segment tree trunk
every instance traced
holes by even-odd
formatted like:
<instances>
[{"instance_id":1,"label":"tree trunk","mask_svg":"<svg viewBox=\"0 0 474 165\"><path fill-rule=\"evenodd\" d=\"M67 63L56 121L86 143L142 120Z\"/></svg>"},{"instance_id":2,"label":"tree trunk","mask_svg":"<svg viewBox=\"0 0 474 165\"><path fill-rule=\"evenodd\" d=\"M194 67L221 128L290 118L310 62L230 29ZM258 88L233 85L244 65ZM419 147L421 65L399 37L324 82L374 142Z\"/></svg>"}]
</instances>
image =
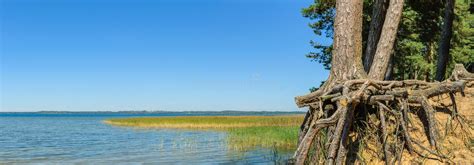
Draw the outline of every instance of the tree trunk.
<instances>
[{"instance_id":1,"label":"tree trunk","mask_svg":"<svg viewBox=\"0 0 474 165\"><path fill-rule=\"evenodd\" d=\"M436 79L437 81L441 81L443 80L445 76L446 68L449 58L450 43L452 36L452 27L454 15L454 0L446 0L446 5L444 15L445 13L442 34L439 45L438 52L437 68L436 73Z\"/></svg>"},{"instance_id":2,"label":"tree trunk","mask_svg":"<svg viewBox=\"0 0 474 165\"><path fill-rule=\"evenodd\" d=\"M366 50L365 49L364 60L364 68L366 72L369 72L370 67L372 64L376 49L377 44L379 41L380 35L382 30L382 26L385 19L386 12L387 10L388 0L375 0L372 11L371 19L368 36Z\"/></svg>"},{"instance_id":3,"label":"tree trunk","mask_svg":"<svg viewBox=\"0 0 474 165\"><path fill-rule=\"evenodd\" d=\"M310 100L314 99L318 93L326 92L326 90L330 90L336 82L341 81L367 77L362 64L362 24L363 0L336 0L336 14L334 24L333 57L331 63L331 69L329 78L319 90L304 96L299 96L295 98L296 103L299 107L303 107L305 102L311 102ZM307 158L309 149L314 141L314 138L319 130L308 126L317 119L313 116L312 121L307 121L308 123L303 123L303 126L309 128L302 128L302 131L300 135L301 139L294 157L296 164L304 164Z\"/></svg>"},{"instance_id":4,"label":"tree trunk","mask_svg":"<svg viewBox=\"0 0 474 165\"><path fill-rule=\"evenodd\" d=\"M474 63L472 63L467 67L467 71L472 72L474 72ZM474 5L473 4L473 6L474 6Z\"/></svg>"},{"instance_id":5,"label":"tree trunk","mask_svg":"<svg viewBox=\"0 0 474 165\"><path fill-rule=\"evenodd\" d=\"M427 50L426 54L425 59L428 64L432 64L433 57L434 53L434 44L433 42L429 42L427 46ZM431 76L431 68L428 68L425 72L425 81L430 82L432 77Z\"/></svg>"},{"instance_id":6,"label":"tree trunk","mask_svg":"<svg viewBox=\"0 0 474 165\"><path fill-rule=\"evenodd\" d=\"M386 72L393 47L395 40L398 27L400 19L402 14L403 4L403 0L391 0L387 12L382 30L382 35L381 33L380 39L377 45L376 51L373 62L371 66L369 74L369 78L376 80L383 80Z\"/></svg>"},{"instance_id":7,"label":"tree trunk","mask_svg":"<svg viewBox=\"0 0 474 165\"><path fill-rule=\"evenodd\" d=\"M334 80L347 80L364 77L366 76L362 64L362 14L363 4L362 0L338 0L336 3L336 16L334 24L334 28L333 57L331 63L331 75Z\"/></svg>"},{"instance_id":8,"label":"tree trunk","mask_svg":"<svg viewBox=\"0 0 474 165\"><path fill-rule=\"evenodd\" d=\"M371 132L359 132L354 130L366 129L371 127L362 127L355 123L359 120L369 123L371 119L366 118L373 112L363 111L357 108L371 106L376 108L380 114L380 121L390 121L391 117L396 121L404 120L404 113L398 113L399 109L407 110L413 104L421 105L423 110L427 114L425 119L429 122L428 126L430 143L434 147L438 147L437 143L439 131L436 126L436 120L433 116L434 110L427 99L449 93L461 92L466 83L473 84L474 74L468 73L461 66L457 66L456 73L452 78L455 82L444 82L428 83L424 81L412 80L390 81L379 81L384 78L391 56L403 6L403 0L391 0L384 23L369 76L365 72L362 63L362 16L363 0L336 0L336 14L334 22L334 38L330 76L323 86L316 91L303 96L297 96L295 100L298 107L310 107L301 128L299 143L293 157L289 163L294 163L298 165L319 163L322 159L325 164L342 164L346 163L347 154L356 150L352 145L357 144L349 140L351 133L363 138ZM404 136L401 145L406 144L410 151L420 152L420 149L426 150L441 159L447 158L438 151L436 152L426 148L415 139L411 137L403 122L391 122L385 124L374 133L377 137L381 132L385 132L383 137L385 160L389 164L393 163L393 156L402 154L404 150L392 150L392 148L399 147L400 129L387 129L385 125L390 124L402 129ZM406 67L401 69L415 69L413 77L418 76L417 68ZM398 139L396 144L391 143L385 139ZM411 147L412 143L418 144L419 147ZM308 159L310 152L314 159ZM377 123L377 118L371 124Z\"/></svg>"},{"instance_id":9,"label":"tree trunk","mask_svg":"<svg viewBox=\"0 0 474 165\"><path fill-rule=\"evenodd\" d=\"M367 75L363 68L362 61L362 20L363 0L336 0L336 13L334 23L334 35L331 68L329 77L321 87L319 90L303 96L298 96L295 98L296 104L300 107L307 106L300 103L307 102L312 102L306 99L312 99L314 95L324 92L330 88L336 81L340 81L367 77Z\"/></svg>"},{"instance_id":10,"label":"tree trunk","mask_svg":"<svg viewBox=\"0 0 474 165\"><path fill-rule=\"evenodd\" d=\"M387 71L385 74L385 78L383 79L388 80L392 80L393 78L393 77L394 61L392 56L394 55L391 55L389 59Z\"/></svg>"}]
</instances>

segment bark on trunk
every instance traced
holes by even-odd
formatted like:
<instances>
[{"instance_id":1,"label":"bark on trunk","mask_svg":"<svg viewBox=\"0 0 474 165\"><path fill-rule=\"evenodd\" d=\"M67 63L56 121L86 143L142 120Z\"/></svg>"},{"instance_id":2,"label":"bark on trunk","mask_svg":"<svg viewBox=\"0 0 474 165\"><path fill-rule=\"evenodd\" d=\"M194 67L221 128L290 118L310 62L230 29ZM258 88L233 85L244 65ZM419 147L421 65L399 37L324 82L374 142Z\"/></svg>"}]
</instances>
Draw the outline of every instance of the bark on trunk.
<instances>
[{"instance_id":1,"label":"bark on trunk","mask_svg":"<svg viewBox=\"0 0 474 165\"><path fill-rule=\"evenodd\" d=\"M434 53L434 44L433 42L429 42L427 46L427 55L426 53L425 60L426 60L428 64L432 64L433 57ZM431 70L429 67L425 72L425 81L430 82L431 80Z\"/></svg>"},{"instance_id":2,"label":"bark on trunk","mask_svg":"<svg viewBox=\"0 0 474 165\"><path fill-rule=\"evenodd\" d=\"M377 44L379 41L380 36L382 29L383 22L384 22L387 9L388 5L388 0L375 0L372 11L371 19L368 36L366 50L365 49L364 60L364 68L366 72L369 72L370 67L372 64L376 49Z\"/></svg>"},{"instance_id":3,"label":"bark on trunk","mask_svg":"<svg viewBox=\"0 0 474 165\"><path fill-rule=\"evenodd\" d=\"M393 75L394 61L392 56L394 55L392 54L389 59L387 71L385 74L385 75L384 79L387 80L391 80L393 79Z\"/></svg>"},{"instance_id":4,"label":"bark on trunk","mask_svg":"<svg viewBox=\"0 0 474 165\"><path fill-rule=\"evenodd\" d=\"M367 77L367 75L363 68L362 61L362 24L363 0L336 0L336 14L334 24L333 59L332 57L330 76L323 86L317 91L304 96L299 96L294 99L299 107L307 106L299 103L309 102L315 98L314 96L319 95L327 90L330 90L336 82L341 81ZM314 127L315 123L310 121L309 123L303 123L303 127L300 135L300 140L297 151L295 153L294 158L297 164L303 164L306 160L308 155L309 147L311 147L317 132L319 131L319 127ZM327 123L328 124L334 122L333 120L325 121L323 120L321 124ZM312 120L316 120L313 117Z\"/></svg>"},{"instance_id":5,"label":"bark on trunk","mask_svg":"<svg viewBox=\"0 0 474 165\"><path fill-rule=\"evenodd\" d=\"M446 5L444 14L445 14L444 18L444 22L442 31L442 35L440 41L438 51L438 58L437 62L436 79L437 81L441 81L443 80L445 76L446 68L449 58L450 43L452 36L452 27L454 15L454 0L446 0Z\"/></svg>"},{"instance_id":6,"label":"bark on trunk","mask_svg":"<svg viewBox=\"0 0 474 165\"><path fill-rule=\"evenodd\" d=\"M334 22L334 29L333 52L332 50L333 57L331 63L331 67L330 74L328 78L319 90L303 96L299 96L295 97L295 101L299 108L307 105L302 104L302 102L312 102L309 100L316 99L312 96L323 94L327 89L331 88L336 81L340 81L361 78L367 78L367 75L363 68L362 59L362 20L363 0L336 0L336 14Z\"/></svg>"},{"instance_id":7,"label":"bark on trunk","mask_svg":"<svg viewBox=\"0 0 474 165\"><path fill-rule=\"evenodd\" d=\"M362 14L363 4L362 0L338 0L336 3L336 16L334 24L334 31L333 56L331 63L331 75L333 80L348 80L356 78L366 77L362 64Z\"/></svg>"},{"instance_id":8,"label":"bark on trunk","mask_svg":"<svg viewBox=\"0 0 474 165\"><path fill-rule=\"evenodd\" d=\"M391 0L387 12L382 30L382 35L381 33L380 39L377 45L376 51L373 62L371 66L369 74L369 78L376 80L383 80L386 72L393 47L395 40L398 27L402 12L403 6L403 0Z\"/></svg>"}]
</instances>

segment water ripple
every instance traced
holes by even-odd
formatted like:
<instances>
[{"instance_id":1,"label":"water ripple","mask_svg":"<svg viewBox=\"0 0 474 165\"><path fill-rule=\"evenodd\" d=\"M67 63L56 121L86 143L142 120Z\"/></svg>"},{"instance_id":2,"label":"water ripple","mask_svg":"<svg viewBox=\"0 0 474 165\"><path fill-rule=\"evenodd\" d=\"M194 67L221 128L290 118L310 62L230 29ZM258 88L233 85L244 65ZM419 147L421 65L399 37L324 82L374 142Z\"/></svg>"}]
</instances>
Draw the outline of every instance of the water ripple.
<instances>
[{"instance_id":1,"label":"water ripple","mask_svg":"<svg viewBox=\"0 0 474 165\"><path fill-rule=\"evenodd\" d=\"M243 152L230 150L226 143L226 136L225 132L201 131L187 131L168 129L153 130L116 127L101 123L105 116L99 117L0 117L0 164L7 163L19 164L28 163L77 164L256 164L274 164L275 155L270 149L259 149ZM290 153L283 153L277 157L288 157Z\"/></svg>"}]
</instances>

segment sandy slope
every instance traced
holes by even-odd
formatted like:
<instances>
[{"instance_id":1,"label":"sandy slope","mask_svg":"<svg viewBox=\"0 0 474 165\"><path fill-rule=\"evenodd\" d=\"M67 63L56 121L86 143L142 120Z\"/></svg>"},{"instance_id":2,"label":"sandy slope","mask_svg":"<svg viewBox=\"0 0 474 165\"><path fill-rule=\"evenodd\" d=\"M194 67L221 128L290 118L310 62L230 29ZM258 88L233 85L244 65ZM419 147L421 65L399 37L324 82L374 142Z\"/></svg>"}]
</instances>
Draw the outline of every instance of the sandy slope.
<instances>
[{"instance_id":1,"label":"sandy slope","mask_svg":"<svg viewBox=\"0 0 474 165\"><path fill-rule=\"evenodd\" d=\"M452 103L448 95L444 95L440 97L432 98L431 103L437 109L436 116L438 122L437 124L440 131L441 152L452 160L452 162L444 162L437 160L420 157L418 154L414 153L410 154L406 149L402 156L402 164L448 164L452 163L459 164L474 164L474 130L471 128L474 128L474 88L465 89L465 94L464 98L461 94L456 94L456 101L459 113L462 115L465 120L465 129L461 129L461 127L456 120L451 118ZM412 138L423 143L425 146L429 146L429 142L425 133L423 123L413 114L409 117L412 121L412 125L409 125L410 134ZM366 163L371 164L384 164L381 158L377 157L372 153L383 152L380 148L372 144L368 144L371 149L372 154L367 151L363 153ZM446 128L451 126L453 131L445 132ZM427 151L422 153L429 155ZM452 120L452 125L448 124ZM428 157L436 157L432 155Z\"/></svg>"}]
</instances>

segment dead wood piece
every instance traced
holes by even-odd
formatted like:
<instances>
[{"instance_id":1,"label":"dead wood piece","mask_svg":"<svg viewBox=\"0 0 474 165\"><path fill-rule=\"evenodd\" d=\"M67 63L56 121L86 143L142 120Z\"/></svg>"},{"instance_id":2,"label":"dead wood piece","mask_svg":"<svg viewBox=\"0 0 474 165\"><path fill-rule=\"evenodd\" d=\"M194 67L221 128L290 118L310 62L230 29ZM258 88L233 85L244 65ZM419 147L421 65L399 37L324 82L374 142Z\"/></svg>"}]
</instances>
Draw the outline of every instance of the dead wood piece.
<instances>
[{"instance_id":1,"label":"dead wood piece","mask_svg":"<svg viewBox=\"0 0 474 165\"><path fill-rule=\"evenodd\" d=\"M474 79L474 73L471 73L466 70L463 64L455 64L455 66L453 70L451 75L450 80L456 81L461 79L465 79L470 80Z\"/></svg>"},{"instance_id":2,"label":"dead wood piece","mask_svg":"<svg viewBox=\"0 0 474 165\"><path fill-rule=\"evenodd\" d=\"M405 143L407 147L407 149L410 153L413 152L413 146L411 141L411 137L410 137L408 129L407 124L403 118L403 116L404 116L406 115L402 113L401 115L403 115L402 118L402 120L400 120L403 134L403 136L405 139Z\"/></svg>"},{"instance_id":3,"label":"dead wood piece","mask_svg":"<svg viewBox=\"0 0 474 165\"><path fill-rule=\"evenodd\" d=\"M437 127L436 121L434 117L434 110L430 104L429 106L428 99L425 97L423 97L420 102L423 108L426 115L427 120L428 124L429 141L431 146L438 148L437 143L438 138L439 134Z\"/></svg>"},{"instance_id":4,"label":"dead wood piece","mask_svg":"<svg viewBox=\"0 0 474 165\"><path fill-rule=\"evenodd\" d=\"M345 117L345 120L343 128L338 152L336 162L334 163L339 164L345 164L345 162L347 155L348 151L347 147L348 143L348 137L354 116L354 107L349 107L347 114L347 117Z\"/></svg>"},{"instance_id":5,"label":"dead wood piece","mask_svg":"<svg viewBox=\"0 0 474 165\"><path fill-rule=\"evenodd\" d=\"M300 108L306 106L310 103L318 101L318 97L322 95L323 93L323 91L322 90L318 90L309 94L308 95L300 96L295 97L295 101L298 107Z\"/></svg>"},{"instance_id":6,"label":"dead wood piece","mask_svg":"<svg viewBox=\"0 0 474 165\"><path fill-rule=\"evenodd\" d=\"M308 130L313 117L316 110L316 109L311 106L310 107L308 111L307 111L303 121L303 123L300 127L298 142L298 144L299 144Z\"/></svg>"},{"instance_id":7,"label":"dead wood piece","mask_svg":"<svg viewBox=\"0 0 474 165\"><path fill-rule=\"evenodd\" d=\"M395 98L395 96L391 95L375 95L370 97L370 101L368 103L372 105L376 104L377 102L384 101L393 101Z\"/></svg>"},{"instance_id":8,"label":"dead wood piece","mask_svg":"<svg viewBox=\"0 0 474 165\"><path fill-rule=\"evenodd\" d=\"M383 107L380 107L378 113L379 111L379 117L381 122L382 138L383 147L385 160L386 164L389 164L389 161L391 161L391 154L389 150L388 152L388 144L387 140L388 136L384 112ZM381 103L379 102L378 104L380 105Z\"/></svg>"},{"instance_id":9,"label":"dead wood piece","mask_svg":"<svg viewBox=\"0 0 474 165\"><path fill-rule=\"evenodd\" d=\"M342 117L339 116L345 116L347 110L347 106L338 106L338 108L334 114L331 117L323 119L319 119L316 121L313 120L309 129L302 140L297 149L293 157L295 161L295 164L304 164L305 160L306 160L309 149L316 135L322 128L327 127L334 124Z\"/></svg>"},{"instance_id":10,"label":"dead wood piece","mask_svg":"<svg viewBox=\"0 0 474 165\"><path fill-rule=\"evenodd\" d=\"M339 147L341 137L344 125L346 120L345 120L347 115L346 115L349 108L348 109L346 105L345 109L346 109L338 120L333 137L332 141L331 141L326 162L331 165L335 163L334 162L336 157L337 150Z\"/></svg>"}]
</instances>

